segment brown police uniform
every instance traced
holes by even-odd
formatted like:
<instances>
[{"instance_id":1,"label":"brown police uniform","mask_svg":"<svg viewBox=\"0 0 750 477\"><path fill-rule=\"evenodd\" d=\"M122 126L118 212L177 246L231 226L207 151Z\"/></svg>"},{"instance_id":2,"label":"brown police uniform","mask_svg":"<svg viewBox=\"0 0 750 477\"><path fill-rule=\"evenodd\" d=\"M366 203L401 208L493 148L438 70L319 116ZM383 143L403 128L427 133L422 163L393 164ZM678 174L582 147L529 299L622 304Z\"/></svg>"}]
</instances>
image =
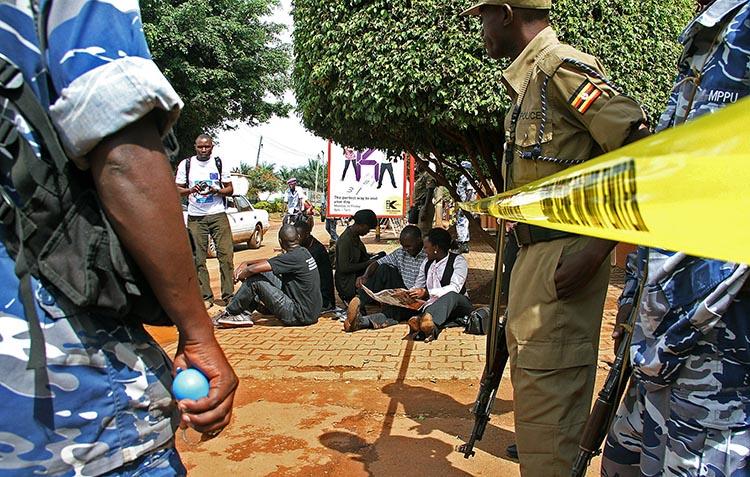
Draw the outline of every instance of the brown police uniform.
<instances>
[{"instance_id":1,"label":"brown police uniform","mask_svg":"<svg viewBox=\"0 0 750 477\"><path fill-rule=\"evenodd\" d=\"M580 436L589 413L594 385L601 320L609 276L609 264L606 260L591 281L567 299L557 300L554 277L560 258L586 248L588 238L518 223L516 231L521 248L511 274L506 334L514 395L515 429L522 476L568 476L577 453ZM634 128L646 121L643 111L635 101L619 93L604 79L602 66L597 59L559 42L553 29L548 27L537 35L504 72L503 81L513 103L505 122L507 145L505 169L509 189L521 186L621 146ZM509 0L512 7L549 8L550 0ZM506 2L494 0L481 4L501 4ZM468 14L478 14L476 6L468 10Z\"/></svg>"},{"instance_id":2,"label":"brown police uniform","mask_svg":"<svg viewBox=\"0 0 750 477\"><path fill-rule=\"evenodd\" d=\"M582 250L588 242L588 238L517 224L517 234L521 247L511 275L506 336L510 357L511 378L513 383L516 432L522 474L532 476L568 476L577 452L580 435L589 412L594 385L601 320L611 265L605 261L591 281L570 298L557 300L553 276L561 257ZM504 83L517 109L511 109L505 122L513 162L506 167L509 187L514 188L558 172L570 166L621 146L634 127L645 121L644 113L635 101L619 93L602 80L603 68L597 59L559 42L552 27L539 33L503 74ZM546 82L546 112L542 102Z\"/></svg>"}]
</instances>

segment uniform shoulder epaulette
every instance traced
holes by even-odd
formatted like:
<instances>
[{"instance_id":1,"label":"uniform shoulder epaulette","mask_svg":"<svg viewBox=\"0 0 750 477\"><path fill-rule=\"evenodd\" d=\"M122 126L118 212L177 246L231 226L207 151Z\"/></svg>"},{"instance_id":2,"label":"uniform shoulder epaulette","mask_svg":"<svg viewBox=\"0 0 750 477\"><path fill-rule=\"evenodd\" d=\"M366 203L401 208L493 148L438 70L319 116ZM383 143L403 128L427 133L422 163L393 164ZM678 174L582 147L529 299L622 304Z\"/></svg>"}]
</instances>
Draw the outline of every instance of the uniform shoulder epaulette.
<instances>
[{"instance_id":1,"label":"uniform shoulder epaulette","mask_svg":"<svg viewBox=\"0 0 750 477\"><path fill-rule=\"evenodd\" d=\"M575 66L570 60L589 66L591 68L596 68L598 63L595 57L582 52L571 46L566 44L561 44L542 59L539 63L540 70L550 77L554 75L560 67L565 67L572 70L575 70L583 74L587 74L587 72Z\"/></svg>"}]
</instances>

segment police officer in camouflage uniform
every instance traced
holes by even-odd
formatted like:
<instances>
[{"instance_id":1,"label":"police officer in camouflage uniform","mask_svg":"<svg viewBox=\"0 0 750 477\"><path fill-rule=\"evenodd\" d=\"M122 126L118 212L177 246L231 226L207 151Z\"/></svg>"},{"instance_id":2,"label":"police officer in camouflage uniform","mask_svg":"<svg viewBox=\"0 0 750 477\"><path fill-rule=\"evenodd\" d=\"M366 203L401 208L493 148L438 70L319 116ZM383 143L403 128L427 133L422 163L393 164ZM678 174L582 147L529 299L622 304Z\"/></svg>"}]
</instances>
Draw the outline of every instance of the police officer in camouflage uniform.
<instances>
[{"instance_id":1,"label":"police officer in camouflage uniform","mask_svg":"<svg viewBox=\"0 0 750 477\"><path fill-rule=\"evenodd\" d=\"M521 247L511 275L506 334L514 396L515 432L522 476L568 476L577 451L580 435L589 413L594 384L601 319L609 274L608 257L614 243L517 223L513 233ZM481 16L485 46L491 58L510 58L513 62L503 73L503 83L513 102L505 121L507 146L504 171L508 188L521 186L587 160L645 135L645 115L637 103L617 90L605 79L603 68L597 59L559 42L549 23L550 0L487 0L473 6L463 13Z\"/></svg>"},{"instance_id":2,"label":"police officer in camouflage uniform","mask_svg":"<svg viewBox=\"0 0 750 477\"><path fill-rule=\"evenodd\" d=\"M0 0L0 58L13 66L0 74L3 86L20 71L30 93L24 106L16 106L0 96L2 126L14 124L39 161L50 161L49 146L30 113L40 107L47 110L69 158L96 184L100 199L122 243L140 267L163 308L179 329L179 346L173 363L183 368L194 366L206 373L212 385L208 400L175 402L171 394L172 362L140 324L74 306L44 280L32 279L32 293L26 295L14 270L19 266L5 240L13 230L6 226L4 212L0 229L0 476L185 475L185 470L174 447L174 432L182 416L182 423L213 436L228 424L237 380L213 335L210 320L202 302L176 190L168 186L174 178L159 137L177 120L182 101L151 59L143 32L137 0L110 2L90 0L62 1ZM15 170L22 160L8 152L0 146L0 190L18 202ZM44 333L39 338L45 351L39 374L32 367L34 314ZM84 266L85 256L71 258L71 264ZM35 376L45 377L36 387Z\"/></svg>"},{"instance_id":3,"label":"police officer in camouflage uniform","mask_svg":"<svg viewBox=\"0 0 750 477\"><path fill-rule=\"evenodd\" d=\"M602 476L664 476L668 475L725 477L750 475L750 298L748 294L748 266L687 256L682 253L642 247L628 260L628 279L621 300L620 318L626 315L643 283L630 350L633 368L631 385L611 427L602 462ZM685 48L678 64L679 73L658 129L666 129L719 109L750 94L750 0L717 0L703 3L704 10L687 26L680 39Z\"/></svg>"}]
</instances>

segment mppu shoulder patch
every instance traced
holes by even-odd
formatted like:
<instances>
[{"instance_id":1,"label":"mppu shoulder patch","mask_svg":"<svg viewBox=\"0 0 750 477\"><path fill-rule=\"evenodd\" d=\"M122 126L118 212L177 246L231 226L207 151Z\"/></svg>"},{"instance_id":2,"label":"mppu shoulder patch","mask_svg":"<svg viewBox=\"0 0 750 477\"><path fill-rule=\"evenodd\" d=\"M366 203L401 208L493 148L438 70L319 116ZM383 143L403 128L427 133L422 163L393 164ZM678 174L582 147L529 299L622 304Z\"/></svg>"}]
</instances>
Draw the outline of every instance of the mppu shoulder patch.
<instances>
[{"instance_id":1,"label":"mppu shoulder patch","mask_svg":"<svg viewBox=\"0 0 750 477\"><path fill-rule=\"evenodd\" d=\"M602 94L602 90L597 87L591 80L587 79L586 78L573 94L569 100L570 105L581 114L585 114L593 104Z\"/></svg>"}]
</instances>

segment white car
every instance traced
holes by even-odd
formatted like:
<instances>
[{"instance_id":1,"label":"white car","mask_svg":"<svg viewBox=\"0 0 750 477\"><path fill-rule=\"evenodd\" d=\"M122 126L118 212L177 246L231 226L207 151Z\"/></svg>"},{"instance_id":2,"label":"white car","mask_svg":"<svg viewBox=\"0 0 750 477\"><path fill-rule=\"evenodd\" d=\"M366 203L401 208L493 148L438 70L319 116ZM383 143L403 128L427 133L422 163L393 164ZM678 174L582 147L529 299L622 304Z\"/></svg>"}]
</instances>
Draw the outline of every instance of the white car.
<instances>
[{"instance_id":1,"label":"white car","mask_svg":"<svg viewBox=\"0 0 750 477\"><path fill-rule=\"evenodd\" d=\"M227 208L226 210L232 232L233 243L236 244L246 242L249 248L256 249L260 247L265 233L268 229L269 225L269 216L267 211L259 209L254 209L246 197L239 195L227 197ZM209 242L208 257L216 257L216 249L213 241L209 236ZM183 215L186 224L187 222L187 213L183 208Z\"/></svg>"}]
</instances>

